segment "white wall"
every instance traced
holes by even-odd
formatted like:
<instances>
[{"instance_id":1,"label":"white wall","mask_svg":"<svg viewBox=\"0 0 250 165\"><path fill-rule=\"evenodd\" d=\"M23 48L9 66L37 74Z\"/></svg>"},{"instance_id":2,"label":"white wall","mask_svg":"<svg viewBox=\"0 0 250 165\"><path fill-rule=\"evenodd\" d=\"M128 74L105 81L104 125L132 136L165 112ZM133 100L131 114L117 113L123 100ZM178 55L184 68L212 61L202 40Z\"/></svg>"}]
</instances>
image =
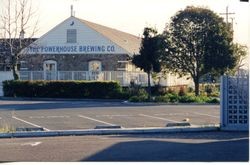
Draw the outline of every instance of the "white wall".
<instances>
[{"instance_id":1,"label":"white wall","mask_svg":"<svg viewBox=\"0 0 250 165\"><path fill-rule=\"evenodd\" d=\"M0 96L3 96L3 90L2 81L7 80L12 80L13 78L13 76L12 71L0 71Z\"/></svg>"}]
</instances>

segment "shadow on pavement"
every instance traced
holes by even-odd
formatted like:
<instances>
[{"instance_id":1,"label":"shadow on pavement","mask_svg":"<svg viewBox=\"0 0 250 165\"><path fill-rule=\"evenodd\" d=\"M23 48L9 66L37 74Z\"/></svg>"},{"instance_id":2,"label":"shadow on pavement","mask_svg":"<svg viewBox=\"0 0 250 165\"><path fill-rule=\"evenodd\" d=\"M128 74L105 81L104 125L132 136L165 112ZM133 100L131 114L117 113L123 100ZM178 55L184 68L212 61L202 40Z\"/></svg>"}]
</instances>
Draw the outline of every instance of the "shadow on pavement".
<instances>
[{"instance_id":1,"label":"shadow on pavement","mask_svg":"<svg viewBox=\"0 0 250 165\"><path fill-rule=\"evenodd\" d=\"M111 146L81 161L144 161L176 161L181 162L186 161L210 162L233 161L249 161L249 145L247 139L239 139L241 140L227 141L206 142L202 143L184 143L165 141L148 140L127 142L121 142Z\"/></svg>"},{"instance_id":2,"label":"shadow on pavement","mask_svg":"<svg viewBox=\"0 0 250 165\"><path fill-rule=\"evenodd\" d=\"M99 107L104 107L125 106L127 106L120 103L100 103L82 102L48 102L44 103L34 103L16 104L7 104L1 105L0 103L0 111L1 109L4 110L34 110L38 109L40 110L57 109L74 108L82 108Z\"/></svg>"},{"instance_id":3,"label":"shadow on pavement","mask_svg":"<svg viewBox=\"0 0 250 165\"><path fill-rule=\"evenodd\" d=\"M215 131L211 131L207 132L181 132L175 133L177 132L170 133L172 132L167 133L163 133L151 134L135 134L125 135L113 136L109 136L109 138L141 138L152 139L150 138L159 139L200 139L221 140L227 140L240 139L244 138L245 139L249 139L249 132L244 131L240 132L236 131L237 132L223 131L219 131L213 132Z\"/></svg>"}]
</instances>

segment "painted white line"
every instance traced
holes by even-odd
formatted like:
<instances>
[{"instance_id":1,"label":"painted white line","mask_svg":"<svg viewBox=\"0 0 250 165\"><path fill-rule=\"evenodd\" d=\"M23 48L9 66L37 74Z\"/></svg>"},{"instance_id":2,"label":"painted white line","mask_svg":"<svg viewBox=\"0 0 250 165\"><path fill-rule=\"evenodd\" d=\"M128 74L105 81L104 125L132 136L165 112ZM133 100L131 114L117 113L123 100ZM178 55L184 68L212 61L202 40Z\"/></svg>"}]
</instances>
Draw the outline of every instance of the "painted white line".
<instances>
[{"instance_id":1,"label":"painted white line","mask_svg":"<svg viewBox=\"0 0 250 165\"><path fill-rule=\"evenodd\" d=\"M39 119L48 118L46 119L53 118L68 118L71 116L29 116L29 118L34 119Z\"/></svg>"},{"instance_id":2,"label":"painted white line","mask_svg":"<svg viewBox=\"0 0 250 165\"><path fill-rule=\"evenodd\" d=\"M138 114L141 116L148 117L161 120L173 122L178 123L182 123L178 121L177 121L164 118L152 116L143 114Z\"/></svg>"},{"instance_id":3,"label":"painted white line","mask_svg":"<svg viewBox=\"0 0 250 165\"><path fill-rule=\"evenodd\" d=\"M194 112L192 113L203 116L207 116L217 118L221 118L219 116L215 116L207 114L200 113Z\"/></svg>"},{"instance_id":4,"label":"painted white line","mask_svg":"<svg viewBox=\"0 0 250 165\"><path fill-rule=\"evenodd\" d=\"M43 142L31 142L29 143L25 143L20 145L23 146L29 145L33 147L38 145L42 143Z\"/></svg>"},{"instance_id":5,"label":"painted white line","mask_svg":"<svg viewBox=\"0 0 250 165\"><path fill-rule=\"evenodd\" d=\"M161 113L159 114L153 114L156 116L171 116L184 115L189 115L189 113Z\"/></svg>"},{"instance_id":6,"label":"painted white line","mask_svg":"<svg viewBox=\"0 0 250 165\"><path fill-rule=\"evenodd\" d=\"M96 115L96 117L131 117L135 115L133 115Z\"/></svg>"},{"instance_id":7,"label":"painted white line","mask_svg":"<svg viewBox=\"0 0 250 165\"><path fill-rule=\"evenodd\" d=\"M69 118L71 116L47 116L47 118Z\"/></svg>"},{"instance_id":8,"label":"painted white line","mask_svg":"<svg viewBox=\"0 0 250 165\"><path fill-rule=\"evenodd\" d=\"M84 118L94 121L105 124L112 126L114 126L114 124L113 124L99 120L85 116L81 115L78 115L78 117Z\"/></svg>"},{"instance_id":9,"label":"painted white line","mask_svg":"<svg viewBox=\"0 0 250 165\"><path fill-rule=\"evenodd\" d=\"M2 119L0 116L0 121Z\"/></svg>"},{"instance_id":10,"label":"painted white line","mask_svg":"<svg viewBox=\"0 0 250 165\"><path fill-rule=\"evenodd\" d=\"M50 130L46 128L35 124L24 120L16 117L14 116L11 117L17 120L21 121L25 123L36 127L40 127L41 129L41 127L46 131L50 131Z\"/></svg>"},{"instance_id":11,"label":"painted white line","mask_svg":"<svg viewBox=\"0 0 250 165\"><path fill-rule=\"evenodd\" d=\"M42 119L46 117L42 116L29 116L29 118L34 119Z\"/></svg>"}]
</instances>

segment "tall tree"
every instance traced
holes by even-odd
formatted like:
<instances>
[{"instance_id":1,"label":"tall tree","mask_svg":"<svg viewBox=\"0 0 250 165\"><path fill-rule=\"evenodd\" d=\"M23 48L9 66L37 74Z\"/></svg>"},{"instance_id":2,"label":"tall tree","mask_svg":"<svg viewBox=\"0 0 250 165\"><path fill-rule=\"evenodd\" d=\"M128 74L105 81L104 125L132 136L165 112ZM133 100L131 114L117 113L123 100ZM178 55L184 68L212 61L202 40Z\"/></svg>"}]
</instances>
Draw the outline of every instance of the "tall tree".
<instances>
[{"instance_id":1,"label":"tall tree","mask_svg":"<svg viewBox=\"0 0 250 165\"><path fill-rule=\"evenodd\" d=\"M19 58L20 58L22 49L29 44L30 44L31 40L27 39L28 38L24 39L24 37L25 33L29 34L29 38L33 37L35 33L36 33L38 29L37 28L38 20L34 20L35 12L33 12L32 8L32 4L30 0L6 0L2 7L3 11L0 16L1 23L0 24L1 28L0 29L0 34L1 42L5 42L0 45L5 45L7 46L9 51L10 57L6 57L7 61L8 60L10 65L13 72L13 76L15 80L19 79L19 76L17 70L17 66Z\"/></svg>"},{"instance_id":2,"label":"tall tree","mask_svg":"<svg viewBox=\"0 0 250 165\"><path fill-rule=\"evenodd\" d=\"M246 45L242 45L237 43L235 44L234 45L234 54L236 58L237 62L236 63L235 69L234 67L233 72L239 71L242 67L243 68L247 66L247 57L248 49Z\"/></svg>"},{"instance_id":3,"label":"tall tree","mask_svg":"<svg viewBox=\"0 0 250 165\"><path fill-rule=\"evenodd\" d=\"M132 60L133 65L134 64L148 74L148 100L151 100L151 76L152 72L159 72L161 71L161 67L160 58L163 51L163 49L164 43L163 45L164 40L162 36L157 34L157 32L156 30L148 27L144 28L143 36L142 40L139 54L134 56Z\"/></svg>"},{"instance_id":4,"label":"tall tree","mask_svg":"<svg viewBox=\"0 0 250 165\"><path fill-rule=\"evenodd\" d=\"M193 79L195 86L195 94L199 96L199 81L202 76L212 71L220 72L218 73L223 74L228 70L234 68L236 64L236 58L234 54L233 41L233 33L232 29L229 24L225 23L222 18L209 9L197 7L188 7L184 10L179 11L176 15L172 17L170 25L166 27L163 34L166 39L166 43L167 47L165 56L164 57L164 63L168 69L181 75L190 75Z\"/></svg>"}]
</instances>

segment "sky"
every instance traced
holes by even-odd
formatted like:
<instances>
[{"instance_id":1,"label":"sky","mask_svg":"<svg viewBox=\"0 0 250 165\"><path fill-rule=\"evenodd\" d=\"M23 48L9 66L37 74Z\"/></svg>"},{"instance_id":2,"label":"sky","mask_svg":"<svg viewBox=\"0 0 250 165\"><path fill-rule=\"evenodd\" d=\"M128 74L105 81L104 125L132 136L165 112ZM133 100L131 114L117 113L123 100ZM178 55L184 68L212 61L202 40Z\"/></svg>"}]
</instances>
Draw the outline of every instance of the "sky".
<instances>
[{"instance_id":1,"label":"sky","mask_svg":"<svg viewBox=\"0 0 250 165\"><path fill-rule=\"evenodd\" d=\"M32 2L33 9L37 14L33 17L39 21L38 26L39 30L35 35L36 38L41 36L66 19L70 16L70 6L73 5L74 11L76 17L110 27L139 36L142 34L144 27L148 26L156 28L160 34L164 29L165 25L170 22L170 18L175 15L179 11L184 9L188 6L194 5L192 6L206 7L212 10L216 13L225 13L227 5L230 13L236 13L228 17L230 22L232 17L234 21L234 36L235 42L246 45L250 48L250 3L244 2L240 2L240 0L31 0ZM9 0L0 0L0 15L4 4ZM222 14L221 16L225 18Z\"/></svg>"},{"instance_id":2,"label":"sky","mask_svg":"<svg viewBox=\"0 0 250 165\"><path fill-rule=\"evenodd\" d=\"M72 3L76 17L100 24L136 35L141 35L145 26L149 26L156 27L159 32L163 31L165 24L170 22L170 18L180 10L187 8L185 7L191 5L196 6L207 7L217 13L225 13L228 5L229 12L236 13L228 18L234 18L235 40L240 43L247 44L250 36L250 7L249 3L241 2L238 0L34 0L33 5L39 10L37 10L39 18L39 31L36 36L44 34L58 24L70 16L70 6Z\"/></svg>"},{"instance_id":3,"label":"sky","mask_svg":"<svg viewBox=\"0 0 250 165\"><path fill-rule=\"evenodd\" d=\"M229 20L230 22L232 17L234 21L235 41L244 44L249 44L250 28L250 3L240 2L240 0L31 0L32 2L33 9L36 13L35 19L39 20L38 26L39 30L35 35L38 38L66 19L70 16L70 5L73 5L74 11L76 17L100 24L133 34L137 36L142 34L144 27L148 26L155 27L160 32L162 32L166 24L170 22L170 18L176 14L180 10L182 10L191 5L202 7L207 7L217 13L225 13L227 5L230 12L236 13L234 15L230 15ZM9 0L0 0L0 10L5 5L1 5L7 2Z\"/></svg>"}]
</instances>

